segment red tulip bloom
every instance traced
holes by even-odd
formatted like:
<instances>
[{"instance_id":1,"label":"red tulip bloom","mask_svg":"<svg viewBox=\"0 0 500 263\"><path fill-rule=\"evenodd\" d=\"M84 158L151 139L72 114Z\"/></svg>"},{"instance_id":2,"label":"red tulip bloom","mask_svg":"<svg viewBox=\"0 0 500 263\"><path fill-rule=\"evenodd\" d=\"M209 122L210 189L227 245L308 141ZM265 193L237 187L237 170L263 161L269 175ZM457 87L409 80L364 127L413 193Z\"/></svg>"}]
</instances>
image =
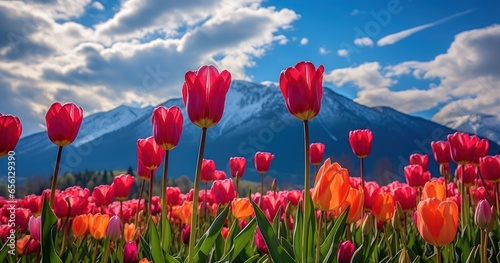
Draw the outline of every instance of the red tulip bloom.
<instances>
[{"instance_id":1,"label":"red tulip bloom","mask_svg":"<svg viewBox=\"0 0 500 263\"><path fill-rule=\"evenodd\" d=\"M318 166L319 165L323 162L324 156L325 145L322 143L312 143L310 146L310 162L314 165Z\"/></svg>"},{"instance_id":2,"label":"red tulip bloom","mask_svg":"<svg viewBox=\"0 0 500 263\"><path fill-rule=\"evenodd\" d=\"M217 124L221 119L223 114L226 95L229 89L231 81L231 75L226 69L219 73L218 69L214 66L210 65L204 65L197 71L188 71L185 75L185 81L182 88L182 95L189 119L196 125L202 128L208 128Z\"/></svg>"},{"instance_id":3,"label":"red tulip bloom","mask_svg":"<svg viewBox=\"0 0 500 263\"><path fill-rule=\"evenodd\" d=\"M323 92L322 87L324 67L321 65L316 69L314 65L310 62L299 62L293 67L289 67L281 72L280 77L280 88L286 103L287 108L292 115L301 120L310 120L317 116L321 108L322 96Z\"/></svg>"},{"instance_id":4,"label":"red tulip bloom","mask_svg":"<svg viewBox=\"0 0 500 263\"><path fill-rule=\"evenodd\" d=\"M144 166L150 170L155 170L161 165L165 151L157 144L152 136L145 139L138 139L137 143L138 155L139 160L144 164Z\"/></svg>"},{"instance_id":5,"label":"red tulip bloom","mask_svg":"<svg viewBox=\"0 0 500 263\"><path fill-rule=\"evenodd\" d=\"M434 158L439 164L448 164L451 162L451 158L450 143L447 141L433 141L432 143L431 141L431 146Z\"/></svg>"},{"instance_id":6,"label":"red tulip bloom","mask_svg":"<svg viewBox=\"0 0 500 263\"><path fill-rule=\"evenodd\" d=\"M0 113L0 157L7 156L8 152L14 150L18 142L22 132L22 125L18 117L10 115L4 115Z\"/></svg>"},{"instance_id":7,"label":"red tulip bloom","mask_svg":"<svg viewBox=\"0 0 500 263\"><path fill-rule=\"evenodd\" d=\"M258 152L255 154L254 161L255 167L258 172L262 174L267 172L269 170L270 164L274 157L274 155L268 152Z\"/></svg>"},{"instance_id":8,"label":"red tulip bloom","mask_svg":"<svg viewBox=\"0 0 500 263\"><path fill-rule=\"evenodd\" d=\"M226 179L224 180L218 180L214 181L210 190L214 198L215 203L220 204L226 204L232 201L235 197L235 190L233 182L231 179Z\"/></svg>"},{"instance_id":9,"label":"red tulip bloom","mask_svg":"<svg viewBox=\"0 0 500 263\"><path fill-rule=\"evenodd\" d=\"M123 262L126 263L137 263L138 261L138 250L137 245L135 241L131 241L133 242L126 242L123 252Z\"/></svg>"},{"instance_id":10,"label":"red tulip bloom","mask_svg":"<svg viewBox=\"0 0 500 263\"><path fill-rule=\"evenodd\" d=\"M456 177L461 181L459 182L464 182L466 187L472 186L475 182L476 178L478 178L478 168L472 164L468 164L463 167L462 169L462 165L458 165L456 170L455 171L455 177ZM464 169L465 176L463 176L462 172Z\"/></svg>"},{"instance_id":11,"label":"red tulip bloom","mask_svg":"<svg viewBox=\"0 0 500 263\"><path fill-rule=\"evenodd\" d=\"M371 150L372 142L373 138L373 134L370 130L366 129L362 130L358 130L350 131L349 136L349 142L353 152L356 156L360 158L364 158L368 156L370 154Z\"/></svg>"},{"instance_id":12,"label":"red tulip bloom","mask_svg":"<svg viewBox=\"0 0 500 263\"><path fill-rule=\"evenodd\" d=\"M409 186L419 188L424 186L426 182L430 181L430 172L424 170L421 165L408 165L404 167L404 174L406 179Z\"/></svg>"},{"instance_id":13,"label":"red tulip bloom","mask_svg":"<svg viewBox=\"0 0 500 263\"><path fill-rule=\"evenodd\" d=\"M213 160L207 159L203 159L202 163L201 176L201 181L208 183L214 180L215 167L215 163Z\"/></svg>"},{"instance_id":14,"label":"red tulip bloom","mask_svg":"<svg viewBox=\"0 0 500 263\"><path fill-rule=\"evenodd\" d=\"M292 190L288 192L286 196L291 205L296 206L297 206L299 201L301 200L302 196L302 191L298 190Z\"/></svg>"},{"instance_id":15,"label":"red tulip bloom","mask_svg":"<svg viewBox=\"0 0 500 263\"><path fill-rule=\"evenodd\" d=\"M395 188L397 189L392 190L392 195L393 195L396 202L398 202L403 210L411 210L415 209L417 205L416 202L417 190L414 188L407 185L402 185L402 186Z\"/></svg>"},{"instance_id":16,"label":"red tulip bloom","mask_svg":"<svg viewBox=\"0 0 500 263\"><path fill-rule=\"evenodd\" d=\"M106 207L113 202L114 197L114 188L109 185L101 185L94 188L92 194L92 198L94 202L97 207Z\"/></svg>"},{"instance_id":17,"label":"red tulip bloom","mask_svg":"<svg viewBox=\"0 0 500 263\"><path fill-rule=\"evenodd\" d=\"M78 194L78 195L65 191L55 197L54 208L54 212L57 217L61 219L73 218L79 215L84 214L88 212L88 204L89 190L85 189L86 191L82 190L83 195Z\"/></svg>"},{"instance_id":18,"label":"red tulip bloom","mask_svg":"<svg viewBox=\"0 0 500 263\"><path fill-rule=\"evenodd\" d=\"M139 177L140 178L146 181L150 180L153 173L153 175L155 174L157 169L150 170L144 165L140 159L138 159L137 173Z\"/></svg>"},{"instance_id":19,"label":"red tulip bloom","mask_svg":"<svg viewBox=\"0 0 500 263\"><path fill-rule=\"evenodd\" d=\"M177 187L167 187L166 191L167 201L168 205L173 206L180 205L182 204L181 193L179 188Z\"/></svg>"},{"instance_id":20,"label":"red tulip bloom","mask_svg":"<svg viewBox=\"0 0 500 263\"><path fill-rule=\"evenodd\" d=\"M353 243L349 240L348 240L341 243L338 248L337 254L337 258L339 263L347 263L351 262L352 257L355 251L355 244Z\"/></svg>"},{"instance_id":21,"label":"red tulip bloom","mask_svg":"<svg viewBox=\"0 0 500 263\"><path fill-rule=\"evenodd\" d=\"M128 174L120 174L114 178L113 182L111 186L113 188L115 197L119 200L126 200L128 197L130 193L132 187L135 181L133 176L132 176Z\"/></svg>"},{"instance_id":22,"label":"red tulip bloom","mask_svg":"<svg viewBox=\"0 0 500 263\"><path fill-rule=\"evenodd\" d=\"M214 170L213 179L214 181L219 180L223 180L227 178L225 172L221 170L216 170L215 172Z\"/></svg>"},{"instance_id":23,"label":"red tulip bloom","mask_svg":"<svg viewBox=\"0 0 500 263\"><path fill-rule=\"evenodd\" d=\"M409 163L411 165L421 165L424 171L428 171L428 163L429 159L427 155L421 154L412 154L411 156L410 154Z\"/></svg>"},{"instance_id":24,"label":"red tulip bloom","mask_svg":"<svg viewBox=\"0 0 500 263\"><path fill-rule=\"evenodd\" d=\"M373 200L374 200L376 195L381 191L381 189L377 183L372 181L369 181L364 184L364 208L369 210L372 208L373 204Z\"/></svg>"},{"instance_id":25,"label":"red tulip bloom","mask_svg":"<svg viewBox=\"0 0 500 263\"><path fill-rule=\"evenodd\" d=\"M243 176L246 166L246 159L243 157L231 157L229 160L229 167L231 175L234 178L240 178Z\"/></svg>"},{"instance_id":26,"label":"red tulip bloom","mask_svg":"<svg viewBox=\"0 0 500 263\"><path fill-rule=\"evenodd\" d=\"M472 162L474 165L479 166L480 162L480 158L484 157L488 154L489 146L489 141L485 139L480 139L476 144L474 153L473 157Z\"/></svg>"},{"instance_id":27,"label":"red tulip bloom","mask_svg":"<svg viewBox=\"0 0 500 263\"><path fill-rule=\"evenodd\" d=\"M58 102L54 102L48 110L45 118L46 122L47 131L49 139L55 144L59 146L66 146L72 143L76 138L80 128L83 118L83 109L72 103L68 103L63 105Z\"/></svg>"},{"instance_id":28,"label":"red tulip bloom","mask_svg":"<svg viewBox=\"0 0 500 263\"><path fill-rule=\"evenodd\" d=\"M450 144L450 153L451 157L455 163L464 165L473 161L475 153L475 149L476 145L479 140L478 136L470 136L469 134L461 132L456 132L453 134L448 135L448 140Z\"/></svg>"},{"instance_id":29,"label":"red tulip bloom","mask_svg":"<svg viewBox=\"0 0 500 263\"><path fill-rule=\"evenodd\" d=\"M40 215L42 208L43 197L42 196L34 195L28 195L23 198L24 207L30 209L31 213L36 216Z\"/></svg>"},{"instance_id":30,"label":"red tulip bloom","mask_svg":"<svg viewBox=\"0 0 500 263\"><path fill-rule=\"evenodd\" d=\"M268 253L268 249L264 239L261 232L259 228L257 228L256 231L254 238L254 241L258 249L261 253L266 254Z\"/></svg>"},{"instance_id":31,"label":"red tulip bloom","mask_svg":"<svg viewBox=\"0 0 500 263\"><path fill-rule=\"evenodd\" d=\"M485 181L489 182L494 183L500 182L500 155L497 155L493 156L488 156L480 158L480 170L481 174Z\"/></svg>"},{"instance_id":32,"label":"red tulip bloom","mask_svg":"<svg viewBox=\"0 0 500 263\"><path fill-rule=\"evenodd\" d=\"M28 224L31 216L31 212L29 209L23 208L16 208L14 212L15 212L15 226L21 230L22 231L28 229Z\"/></svg>"},{"instance_id":33,"label":"red tulip bloom","mask_svg":"<svg viewBox=\"0 0 500 263\"><path fill-rule=\"evenodd\" d=\"M183 125L183 117L180 108L176 106L173 106L169 108L162 106L160 106L154 109L152 118L153 134L155 140L158 145L166 151L171 150L176 147L178 143L181 136Z\"/></svg>"}]
</instances>

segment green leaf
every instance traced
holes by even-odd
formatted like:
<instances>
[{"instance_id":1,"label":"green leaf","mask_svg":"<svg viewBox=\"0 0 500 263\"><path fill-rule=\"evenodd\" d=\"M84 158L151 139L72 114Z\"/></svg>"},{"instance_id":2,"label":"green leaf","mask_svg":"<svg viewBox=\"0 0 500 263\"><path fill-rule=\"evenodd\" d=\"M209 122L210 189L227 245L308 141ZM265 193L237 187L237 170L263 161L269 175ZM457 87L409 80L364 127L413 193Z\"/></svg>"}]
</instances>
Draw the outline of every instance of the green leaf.
<instances>
[{"instance_id":1,"label":"green leaf","mask_svg":"<svg viewBox=\"0 0 500 263\"><path fill-rule=\"evenodd\" d=\"M224 253L224 249L225 241L222 235L223 234L219 234L216 239L215 244L215 249L213 252L213 257L216 261L217 260L223 257Z\"/></svg>"},{"instance_id":2,"label":"green leaf","mask_svg":"<svg viewBox=\"0 0 500 263\"><path fill-rule=\"evenodd\" d=\"M285 237L281 236L280 241L284 248L291 256L295 258L294 250L293 246Z\"/></svg>"},{"instance_id":3,"label":"green leaf","mask_svg":"<svg viewBox=\"0 0 500 263\"><path fill-rule=\"evenodd\" d=\"M289 263L296 262L284 249L280 244L275 233L266 217L260 208L252 200L252 202L257 220L257 223L264 239L270 255L274 263L284 262Z\"/></svg>"},{"instance_id":4,"label":"green leaf","mask_svg":"<svg viewBox=\"0 0 500 263\"><path fill-rule=\"evenodd\" d=\"M150 219L148 228L150 233L150 240L149 245L151 249L152 258L154 262L164 262L163 251L161 247L159 238L157 230L155 225L152 219Z\"/></svg>"},{"instance_id":5,"label":"green leaf","mask_svg":"<svg viewBox=\"0 0 500 263\"><path fill-rule=\"evenodd\" d=\"M368 242L366 241L355 251L351 260L352 263L365 262L369 262L372 254L373 253L377 243L377 237L376 235L368 246L366 246Z\"/></svg>"},{"instance_id":6,"label":"green leaf","mask_svg":"<svg viewBox=\"0 0 500 263\"><path fill-rule=\"evenodd\" d=\"M316 237L315 232L315 224L316 220L314 206L310 195L309 194L307 200L304 200L309 204L305 207L304 220L306 221L308 229L307 234L307 247L305 248L307 257L307 262L314 260L315 246L315 241ZM304 255L301 256L304 257Z\"/></svg>"},{"instance_id":7,"label":"green leaf","mask_svg":"<svg viewBox=\"0 0 500 263\"><path fill-rule=\"evenodd\" d=\"M166 255L165 253L165 258L167 263L179 263L181 262L172 256L167 254Z\"/></svg>"},{"instance_id":8,"label":"green leaf","mask_svg":"<svg viewBox=\"0 0 500 263\"><path fill-rule=\"evenodd\" d=\"M238 232L239 232L238 220L234 220L232 224L227 237L225 241L224 248L224 254L222 255L226 256L233 244L233 241L237 233Z\"/></svg>"},{"instance_id":9,"label":"green leaf","mask_svg":"<svg viewBox=\"0 0 500 263\"><path fill-rule=\"evenodd\" d=\"M257 225L256 218L254 217L245 227L234 239L233 243L234 247L233 252L231 258L231 262L233 262L240 253L248 244L254 237L254 232Z\"/></svg>"},{"instance_id":10,"label":"green leaf","mask_svg":"<svg viewBox=\"0 0 500 263\"><path fill-rule=\"evenodd\" d=\"M62 263L62 261L59 257L55 251L55 245L54 245L57 232L57 218L53 212L50 206L48 201L47 196L44 196L43 206L42 210L41 219L42 224L41 247L42 254L41 263Z\"/></svg>"},{"instance_id":11,"label":"green leaf","mask_svg":"<svg viewBox=\"0 0 500 263\"><path fill-rule=\"evenodd\" d=\"M199 240L195 247L195 253L194 262L206 262L209 254L213 246L215 241L221 230L224 224L229 212L229 206L226 206L223 211L219 214L207 231Z\"/></svg>"},{"instance_id":12,"label":"green leaf","mask_svg":"<svg viewBox=\"0 0 500 263\"><path fill-rule=\"evenodd\" d=\"M470 263L479 262L480 260L479 249L480 251L480 245L476 245L478 246L473 247L470 254L469 255L467 259L466 263Z\"/></svg>"},{"instance_id":13,"label":"green leaf","mask_svg":"<svg viewBox=\"0 0 500 263\"><path fill-rule=\"evenodd\" d=\"M330 250L332 250L336 253L336 247L338 247L339 240L340 238L343 234L345 230L347 216L349 212L349 207L337 218L333 227L328 234L323 243L320 247L320 254L321 258L325 258ZM332 254L331 252L330 255Z\"/></svg>"},{"instance_id":14,"label":"green leaf","mask_svg":"<svg viewBox=\"0 0 500 263\"><path fill-rule=\"evenodd\" d=\"M280 205L275 216L273 220L273 223L272 227L274 232L279 236L279 227L281 220L281 205Z\"/></svg>"},{"instance_id":15,"label":"green leaf","mask_svg":"<svg viewBox=\"0 0 500 263\"><path fill-rule=\"evenodd\" d=\"M152 257L150 246L148 242L145 239L143 235L140 235L139 242L140 240L140 247L139 251L142 251L143 255L143 257L145 257L149 259L153 258Z\"/></svg>"},{"instance_id":16,"label":"green leaf","mask_svg":"<svg viewBox=\"0 0 500 263\"><path fill-rule=\"evenodd\" d=\"M301 206L302 208L302 201L299 201L297 208L297 211L294 222L295 223L294 227L293 240L293 244L296 257L296 258L301 259L302 257L302 250L303 252L302 245L302 238L303 216Z\"/></svg>"},{"instance_id":17,"label":"green leaf","mask_svg":"<svg viewBox=\"0 0 500 263\"><path fill-rule=\"evenodd\" d=\"M246 260L244 263L251 263L255 262L259 259L259 255L253 255L253 256Z\"/></svg>"},{"instance_id":18,"label":"green leaf","mask_svg":"<svg viewBox=\"0 0 500 263\"><path fill-rule=\"evenodd\" d=\"M8 242L5 242L2 247L0 251L0 262L6 262L5 258L7 257L8 253L8 252L10 248L8 245Z\"/></svg>"},{"instance_id":19,"label":"green leaf","mask_svg":"<svg viewBox=\"0 0 500 263\"><path fill-rule=\"evenodd\" d=\"M166 215L166 205L162 208L162 216L161 221L162 241L162 247L164 251L168 251L170 247L172 240L172 235L170 223L167 217L163 215Z\"/></svg>"}]
</instances>

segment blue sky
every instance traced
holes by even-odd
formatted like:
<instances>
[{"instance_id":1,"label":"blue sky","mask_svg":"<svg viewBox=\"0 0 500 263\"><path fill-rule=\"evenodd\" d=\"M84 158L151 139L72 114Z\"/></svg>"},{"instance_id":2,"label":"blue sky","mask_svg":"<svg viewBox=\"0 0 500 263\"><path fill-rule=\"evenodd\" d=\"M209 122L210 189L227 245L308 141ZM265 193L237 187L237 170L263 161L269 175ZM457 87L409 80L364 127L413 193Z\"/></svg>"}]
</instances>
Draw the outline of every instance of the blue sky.
<instances>
[{"instance_id":1,"label":"blue sky","mask_svg":"<svg viewBox=\"0 0 500 263\"><path fill-rule=\"evenodd\" d=\"M78 0L67 2L52 0L0 1L0 92L0 113L19 115L23 123L25 135L44 129L44 113L53 101L72 101L82 106L86 114L109 110L121 104L136 105L155 105L180 94L184 71L197 69L202 64L212 63L231 72L234 79L244 79L257 82L277 82L281 70L304 59L325 66L324 85L360 103L369 106L390 106L400 111L444 123L446 119L477 113L498 115L500 108L500 57L500 1L426 1L420 0L348 1L202 0L171 1L149 0Z\"/></svg>"}]
</instances>

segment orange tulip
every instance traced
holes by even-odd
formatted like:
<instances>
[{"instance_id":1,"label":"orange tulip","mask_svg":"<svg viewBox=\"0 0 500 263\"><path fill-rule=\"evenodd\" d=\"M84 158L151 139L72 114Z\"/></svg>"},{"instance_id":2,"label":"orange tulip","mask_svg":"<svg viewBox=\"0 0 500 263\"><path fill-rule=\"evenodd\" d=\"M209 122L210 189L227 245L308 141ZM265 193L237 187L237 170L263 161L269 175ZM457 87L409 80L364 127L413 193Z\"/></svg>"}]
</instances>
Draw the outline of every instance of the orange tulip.
<instances>
[{"instance_id":1,"label":"orange tulip","mask_svg":"<svg viewBox=\"0 0 500 263\"><path fill-rule=\"evenodd\" d=\"M28 245L31 238L30 235L25 235L25 236L21 238L16 241L16 252L21 256L23 255Z\"/></svg>"},{"instance_id":2,"label":"orange tulip","mask_svg":"<svg viewBox=\"0 0 500 263\"><path fill-rule=\"evenodd\" d=\"M180 206L177 210L176 208L176 213L177 217L181 220L182 223L186 224L190 224L191 220L193 203L191 202L193 201L185 201L182 206Z\"/></svg>"},{"instance_id":3,"label":"orange tulip","mask_svg":"<svg viewBox=\"0 0 500 263\"><path fill-rule=\"evenodd\" d=\"M376 195L374 200L373 201L372 212L375 217L379 220L385 222L389 220L393 217L395 208L395 203L394 198L391 194L384 192L381 191Z\"/></svg>"},{"instance_id":4,"label":"orange tulip","mask_svg":"<svg viewBox=\"0 0 500 263\"><path fill-rule=\"evenodd\" d=\"M135 239L135 234L136 228L134 223L125 223L124 230L124 237L126 242L134 241Z\"/></svg>"},{"instance_id":5,"label":"orange tulip","mask_svg":"<svg viewBox=\"0 0 500 263\"><path fill-rule=\"evenodd\" d=\"M90 233L95 239L99 240L103 238L106 234L106 230L110 219L109 215L98 213L90 217L89 223L89 227Z\"/></svg>"},{"instance_id":6,"label":"orange tulip","mask_svg":"<svg viewBox=\"0 0 500 263\"><path fill-rule=\"evenodd\" d=\"M343 168L337 163L332 164L329 157L320 168L317 174L311 196L313 202L317 207L323 211L330 211L339 208L346 199L349 193L350 185L348 173L347 169Z\"/></svg>"},{"instance_id":7,"label":"orange tulip","mask_svg":"<svg viewBox=\"0 0 500 263\"><path fill-rule=\"evenodd\" d=\"M337 209L331 211L332 216L336 218L342 214L349 206L350 208L349 212L347 216L346 223L354 223L358 221L361 217L363 209L364 199L364 195L360 187L359 189L354 188L350 188L348 196L344 203Z\"/></svg>"},{"instance_id":8,"label":"orange tulip","mask_svg":"<svg viewBox=\"0 0 500 263\"><path fill-rule=\"evenodd\" d=\"M89 228L90 218L93 216L90 214L83 214L85 215L80 215L75 217L73 220L72 227L72 231L75 238L83 238L88 232Z\"/></svg>"},{"instance_id":9,"label":"orange tulip","mask_svg":"<svg viewBox=\"0 0 500 263\"><path fill-rule=\"evenodd\" d=\"M249 199L247 198L237 198L232 201L231 206L233 216L239 220L241 220L246 218L252 215L254 212L252 205Z\"/></svg>"},{"instance_id":10,"label":"orange tulip","mask_svg":"<svg viewBox=\"0 0 500 263\"><path fill-rule=\"evenodd\" d=\"M433 197L439 200L440 201L442 201L446 199L446 190L445 186L441 183L437 181L430 181L432 182L427 182L424 186L422 193L421 200L425 200Z\"/></svg>"},{"instance_id":11,"label":"orange tulip","mask_svg":"<svg viewBox=\"0 0 500 263\"><path fill-rule=\"evenodd\" d=\"M458 227L458 205L453 201L449 200L441 201L436 198L430 198L420 202L417 207L417 228L423 239L430 244L437 247L441 247L450 243L453 241L456 235Z\"/></svg>"}]
</instances>

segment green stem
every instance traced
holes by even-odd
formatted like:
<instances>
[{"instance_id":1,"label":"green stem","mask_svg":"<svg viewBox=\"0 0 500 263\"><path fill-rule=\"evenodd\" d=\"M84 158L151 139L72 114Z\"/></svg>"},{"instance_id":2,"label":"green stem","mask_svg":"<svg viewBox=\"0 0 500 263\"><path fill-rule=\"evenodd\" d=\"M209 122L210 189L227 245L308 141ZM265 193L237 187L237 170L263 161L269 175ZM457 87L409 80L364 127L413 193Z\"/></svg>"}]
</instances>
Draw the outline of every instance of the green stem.
<instances>
[{"instance_id":1,"label":"green stem","mask_svg":"<svg viewBox=\"0 0 500 263\"><path fill-rule=\"evenodd\" d=\"M302 257L303 255L302 262L308 262L308 237L310 216L309 210L313 208L309 208L310 192L310 149L309 147L310 143L308 121L304 119L304 143L305 157L304 162L305 166L304 189L304 218L303 223L302 244L303 250Z\"/></svg>"},{"instance_id":2,"label":"green stem","mask_svg":"<svg viewBox=\"0 0 500 263\"><path fill-rule=\"evenodd\" d=\"M138 198L138 203L136 215L135 222L136 226L139 227L139 216L140 206L141 200L145 185L145 180L142 180L142 184L140 190Z\"/></svg>"},{"instance_id":3,"label":"green stem","mask_svg":"<svg viewBox=\"0 0 500 263\"><path fill-rule=\"evenodd\" d=\"M106 263L107 263L109 258L110 251L111 245L111 240L108 239L107 243L107 247L105 253L104 260L101 262Z\"/></svg>"},{"instance_id":4,"label":"green stem","mask_svg":"<svg viewBox=\"0 0 500 263\"><path fill-rule=\"evenodd\" d=\"M168 202L166 193L167 187L167 183L168 175L167 177L168 169L168 163L169 151L165 151L164 165L163 169L162 188L161 187L162 193L161 192L162 196L161 202L162 208L161 218L162 234L162 247L164 251L168 251L167 242L168 238L167 237L167 227L168 221L167 214L167 210Z\"/></svg>"},{"instance_id":5,"label":"green stem","mask_svg":"<svg viewBox=\"0 0 500 263\"><path fill-rule=\"evenodd\" d=\"M486 188L486 183L483 178L479 168L476 167L478 176L480 179L484 187ZM488 190L484 191L486 192L486 197L488 201L490 204L494 204L494 201L490 195L489 191ZM477 182L475 183L477 184ZM476 186L477 189L477 185Z\"/></svg>"},{"instance_id":6,"label":"green stem","mask_svg":"<svg viewBox=\"0 0 500 263\"><path fill-rule=\"evenodd\" d=\"M236 198L240 197L239 196L239 176L236 176L235 180L236 184Z\"/></svg>"},{"instance_id":7,"label":"green stem","mask_svg":"<svg viewBox=\"0 0 500 263\"><path fill-rule=\"evenodd\" d=\"M149 184L149 197L148 208L149 214L148 216L152 217L152 204L153 190L153 186L154 174L152 174ZM148 224L147 221L146 224ZM147 216L146 218L148 218Z\"/></svg>"},{"instance_id":8,"label":"green stem","mask_svg":"<svg viewBox=\"0 0 500 263\"><path fill-rule=\"evenodd\" d=\"M498 217L499 216L500 218L500 189L499 191L500 186L500 182L496 182L498 183L494 183L495 195L495 209Z\"/></svg>"},{"instance_id":9,"label":"green stem","mask_svg":"<svg viewBox=\"0 0 500 263\"><path fill-rule=\"evenodd\" d=\"M68 208L68 210L65 221L64 226L63 238L61 248L59 255L60 255L64 252L66 248L68 235L70 227L71 222L70 218L71 206L69 201L67 197L65 200L67 204Z\"/></svg>"},{"instance_id":10,"label":"green stem","mask_svg":"<svg viewBox=\"0 0 500 263\"><path fill-rule=\"evenodd\" d=\"M364 195L365 188L364 171L364 158L360 158L360 169L361 187ZM363 205L361 218L365 217L364 216L365 211L364 210L364 204L363 202L362 207Z\"/></svg>"},{"instance_id":11,"label":"green stem","mask_svg":"<svg viewBox=\"0 0 500 263\"><path fill-rule=\"evenodd\" d=\"M437 257L436 263L441 263L442 261L442 248L440 247L436 247L437 250L436 255L436 259Z\"/></svg>"},{"instance_id":12,"label":"green stem","mask_svg":"<svg viewBox=\"0 0 500 263\"><path fill-rule=\"evenodd\" d=\"M261 207L261 203L264 195L263 186L263 174L265 173L260 173L260 192L259 207Z\"/></svg>"},{"instance_id":13,"label":"green stem","mask_svg":"<svg viewBox=\"0 0 500 263\"><path fill-rule=\"evenodd\" d=\"M92 263L95 263L96 262L97 254L98 250L99 240L96 239L94 250L93 256L92 259Z\"/></svg>"},{"instance_id":14,"label":"green stem","mask_svg":"<svg viewBox=\"0 0 500 263\"><path fill-rule=\"evenodd\" d=\"M467 199L464 181L465 169L465 165L463 165L461 166L462 172L462 179L460 182L461 203L461 219L462 231L463 233L465 229L468 223L467 224L468 212L466 204L467 200Z\"/></svg>"},{"instance_id":15,"label":"green stem","mask_svg":"<svg viewBox=\"0 0 500 263\"><path fill-rule=\"evenodd\" d=\"M120 219L123 225L125 222L124 223L123 213L123 200L120 200Z\"/></svg>"},{"instance_id":16,"label":"green stem","mask_svg":"<svg viewBox=\"0 0 500 263\"><path fill-rule=\"evenodd\" d=\"M389 225L386 223L384 223L384 236L387 248L387 249L389 252L390 257L392 258L393 256L392 249L390 243L388 239L390 237L388 237L390 232L389 229Z\"/></svg>"},{"instance_id":17,"label":"green stem","mask_svg":"<svg viewBox=\"0 0 500 263\"><path fill-rule=\"evenodd\" d=\"M51 187L51 191L50 206L53 207L55 197L55 193L57 182L58 174L62 152L63 147L61 146L59 146L57 155L56 160L54 171L52 179Z\"/></svg>"},{"instance_id":18,"label":"green stem","mask_svg":"<svg viewBox=\"0 0 500 263\"><path fill-rule=\"evenodd\" d=\"M191 222L191 227L189 243L188 252L188 263L194 263L194 249L196 233L196 228L197 224L198 214L198 200L200 187L201 171L204 151L206 138L207 128L202 128L202 132L200 141L196 171L194 185L194 192L192 213Z\"/></svg>"},{"instance_id":19,"label":"green stem","mask_svg":"<svg viewBox=\"0 0 500 263\"><path fill-rule=\"evenodd\" d=\"M485 235L485 231L484 231L480 229L480 261L481 263L485 263L487 262L485 254L485 240L486 236Z\"/></svg>"},{"instance_id":20,"label":"green stem","mask_svg":"<svg viewBox=\"0 0 500 263\"><path fill-rule=\"evenodd\" d=\"M319 224L317 231L318 233L317 237L316 254L316 263L319 263L320 261L320 249L321 243L322 225L322 220L324 216L325 211L321 211L320 215Z\"/></svg>"}]
</instances>

